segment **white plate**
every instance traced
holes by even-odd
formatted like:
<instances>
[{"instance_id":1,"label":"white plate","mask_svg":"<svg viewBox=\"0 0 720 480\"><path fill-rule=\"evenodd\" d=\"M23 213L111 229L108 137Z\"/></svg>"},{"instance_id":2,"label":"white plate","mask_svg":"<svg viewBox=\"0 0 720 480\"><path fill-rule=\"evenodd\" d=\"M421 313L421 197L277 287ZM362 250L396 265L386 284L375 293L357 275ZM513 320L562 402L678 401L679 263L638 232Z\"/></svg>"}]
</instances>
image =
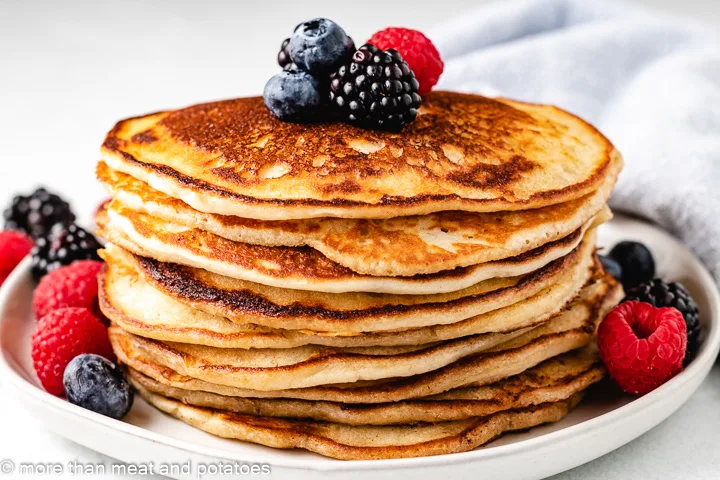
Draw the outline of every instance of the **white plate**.
<instances>
[{"instance_id":1,"label":"white plate","mask_svg":"<svg viewBox=\"0 0 720 480\"><path fill-rule=\"evenodd\" d=\"M190 467L188 478L198 478L198 474L228 462L247 464L269 464L274 478L366 478L369 474L375 480L412 475L414 479L471 478L514 480L543 478L580 465L616 449L657 425L679 408L698 387L712 366L720 348L720 297L711 276L693 255L674 238L654 227L636 220L620 218L601 228L600 245L611 245L623 239L639 240L649 245L655 255L660 276L674 280L680 280L688 287L699 304L704 337L698 356L683 372L650 394L637 399L610 394L590 396L563 421L504 437L483 448L467 453L411 459L372 461L336 461L303 451L284 451L215 437L188 426L151 408L139 398L125 421L116 421L72 405L43 391L34 373L30 357L30 336L35 324L31 311L32 287L27 259L10 277L0 292L0 377L7 393L18 397L20 403L51 430L78 443L125 462L163 464L184 464Z\"/></svg>"}]
</instances>

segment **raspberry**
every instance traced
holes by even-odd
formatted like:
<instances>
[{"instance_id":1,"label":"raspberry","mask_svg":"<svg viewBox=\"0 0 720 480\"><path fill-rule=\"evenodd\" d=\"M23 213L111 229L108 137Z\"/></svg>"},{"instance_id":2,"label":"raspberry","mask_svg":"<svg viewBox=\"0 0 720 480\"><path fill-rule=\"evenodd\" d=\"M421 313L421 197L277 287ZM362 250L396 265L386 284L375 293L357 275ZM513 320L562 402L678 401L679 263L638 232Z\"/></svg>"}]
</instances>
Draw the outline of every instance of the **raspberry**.
<instances>
[{"instance_id":1,"label":"raspberry","mask_svg":"<svg viewBox=\"0 0 720 480\"><path fill-rule=\"evenodd\" d=\"M418 91L421 96L426 95L438 81L444 67L440 54L432 42L422 33L416 30L398 27L392 27L376 32L367 42L382 50L393 49L399 52L403 58L414 72L420 86Z\"/></svg>"},{"instance_id":2,"label":"raspberry","mask_svg":"<svg viewBox=\"0 0 720 480\"><path fill-rule=\"evenodd\" d=\"M674 308L657 308L645 302L629 301L616 306L599 326L597 341L601 356L610 375L625 392L637 395L642 395L655 389L677 374L682 369L687 343L687 336L685 322L680 312Z\"/></svg>"},{"instance_id":3,"label":"raspberry","mask_svg":"<svg viewBox=\"0 0 720 480\"><path fill-rule=\"evenodd\" d=\"M29 253L33 246L33 242L31 238L21 232L12 230L0 231L0 285L2 285L7 277L26 255Z\"/></svg>"},{"instance_id":4,"label":"raspberry","mask_svg":"<svg viewBox=\"0 0 720 480\"><path fill-rule=\"evenodd\" d=\"M86 308L103 322L104 318L100 311L98 301L98 282L97 277L102 267L102 262L91 260L81 260L55 270L42 278L33 295L33 307L36 319L40 319L52 311L60 308L73 307Z\"/></svg>"},{"instance_id":5,"label":"raspberry","mask_svg":"<svg viewBox=\"0 0 720 480\"><path fill-rule=\"evenodd\" d=\"M49 393L59 396L63 394L63 376L65 368L72 359L81 354L88 353L97 354L109 359L115 359L107 334L105 326L85 308L62 308L51 312L40 319L31 340L32 349L31 353L35 370L43 386Z\"/></svg>"},{"instance_id":6,"label":"raspberry","mask_svg":"<svg viewBox=\"0 0 720 480\"><path fill-rule=\"evenodd\" d=\"M624 301L634 300L648 303L656 307L675 307L685 318L688 341L685 363L687 365L699 348L700 327L698 305L686 288L680 282L666 282L661 279L657 278L628 290Z\"/></svg>"}]
</instances>

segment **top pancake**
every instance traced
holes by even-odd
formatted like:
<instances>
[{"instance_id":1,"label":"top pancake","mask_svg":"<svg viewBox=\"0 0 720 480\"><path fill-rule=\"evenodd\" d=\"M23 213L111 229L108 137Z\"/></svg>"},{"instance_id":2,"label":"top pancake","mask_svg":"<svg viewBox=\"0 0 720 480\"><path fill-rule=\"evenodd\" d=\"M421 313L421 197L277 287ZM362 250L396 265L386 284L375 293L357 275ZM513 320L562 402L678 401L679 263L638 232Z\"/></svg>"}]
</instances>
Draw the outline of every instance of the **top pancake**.
<instances>
[{"instance_id":1,"label":"top pancake","mask_svg":"<svg viewBox=\"0 0 720 480\"><path fill-rule=\"evenodd\" d=\"M584 121L555 107L448 92L434 92L425 97L418 119L399 133L368 131L341 123L296 124L278 121L267 110L259 97L222 101L120 121L108 134L102 148L103 159L112 168L131 175L166 194L183 201L199 211L257 219L272 220L326 217L361 218L387 218L452 210L487 212L538 208L580 198L608 183L613 183L622 164L621 157L605 137Z\"/></svg>"}]
</instances>

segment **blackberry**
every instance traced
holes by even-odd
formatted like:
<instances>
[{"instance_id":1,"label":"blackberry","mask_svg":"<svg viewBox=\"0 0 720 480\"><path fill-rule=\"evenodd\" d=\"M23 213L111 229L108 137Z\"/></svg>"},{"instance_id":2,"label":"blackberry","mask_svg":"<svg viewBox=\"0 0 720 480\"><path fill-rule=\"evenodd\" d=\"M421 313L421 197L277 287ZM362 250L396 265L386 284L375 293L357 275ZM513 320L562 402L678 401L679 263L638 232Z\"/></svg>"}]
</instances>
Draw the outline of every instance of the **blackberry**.
<instances>
[{"instance_id":1,"label":"blackberry","mask_svg":"<svg viewBox=\"0 0 720 480\"><path fill-rule=\"evenodd\" d=\"M277 57L277 61L280 67L284 70L296 70L297 66L293 62L290 56L289 46L290 38L287 38L282 42L280 50Z\"/></svg>"},{"instance_id":2,"label":"blackberry","mask_svg":"<svg viewBox=\"0 0 720 480\"><path fill-rule=\"evenodd\" d=\"M102 246L93 235L75 224L67 226L56 225L48 237L42 237L37 240L31 252L32 276L37 282L46 274L62 266L68 265L77 260L101 260L97 252Z\"/></svg>"},{"instance_id":3,"label":"blackberry","mask_svg":"<svg viewBox=\"0 0 720 480\"><path fill-rule=\"evenodd\" d=\"M49 234L54 224L70 225L76 218L67 202L57 195L47 191L43 188L39 188L28 196L19 195L14 197L11 204L4 212L5 229L18 230L26 233L36 240Z\"/></svg>"},{"instance_id":4,"label":"blackberry","mask_svg":"<svg viewBox=\"0 0 720 480\"><path fill-rule=\"evenodd\" d=\"M42 237L37 239L31 251L31 273L33 278L37 283L45 274L49 273L48 266L48 257L50 245L50 241L46 237Z\"/></svg>"},{"instance_id":5,"label":"blackberry","mask_svg":"<svg viewBox=\"0 0 720 480\"><path fill-rule=\"evenodd\" d=\"M657 278L628 290L624 301L634 300L649 303L656 307L673 307L680 311L686 321L688 343L685 360L686 364L694 355L699 345L700 328L698 314L698 307L695 301L685 287L680 282L666 282L661 279Z\"/></svg>"},{"instance_id":6,"label":"blackberry","mask_svg":"<svg viewBox=\"0 0 720 480\"><path fill-rule=\"evenodd\" d=\"M330 100L334 106L349 123L368 128L391 130L398 130L415 119L417 111L421 104L421 98L418 93L419 85L412 71L399 53L392 49L383 51L367 43L354 53L350 62L343 65L331 75Z\"/></svg>"}]
</instances>

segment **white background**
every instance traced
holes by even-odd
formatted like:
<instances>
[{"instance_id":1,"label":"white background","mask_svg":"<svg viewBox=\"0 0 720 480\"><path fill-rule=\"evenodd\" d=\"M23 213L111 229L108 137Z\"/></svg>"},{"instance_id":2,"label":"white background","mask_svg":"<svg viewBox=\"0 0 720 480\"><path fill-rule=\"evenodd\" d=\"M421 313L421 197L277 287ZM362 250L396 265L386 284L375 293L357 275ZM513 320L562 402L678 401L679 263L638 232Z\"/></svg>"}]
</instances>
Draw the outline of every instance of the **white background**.
<instances>
[{"instance_id":1,"label":"white background","mask_svg":"<svg viewBox=\"0 0 720 480\"><path fill-rule=\"evenodd\" d=\"M276 71L275 57L280 43L298 22L317 16L333 18L360 44L379 28L398 24L426 30L483 2L468 0L405 1L389 0L331 0L193 2L189 1L114 2L69 0L50 2L0 0L0 209L18 192L27 192L43 184L69 198L85 224L104 194L94 180L94 165L105 132L120 118L216 99L260 93L266 80ZM717 366L701 390L683 409L658 428L624 448L597 461L563 475L561 479L720 479L720 437L715 434L720 422L720 371ZM3 396L0 387L0 457L21 460L100 462L98 455L48 433ZM716 0L634 0L720 26L720 3Z\"/></svg>"}]
</instances>

